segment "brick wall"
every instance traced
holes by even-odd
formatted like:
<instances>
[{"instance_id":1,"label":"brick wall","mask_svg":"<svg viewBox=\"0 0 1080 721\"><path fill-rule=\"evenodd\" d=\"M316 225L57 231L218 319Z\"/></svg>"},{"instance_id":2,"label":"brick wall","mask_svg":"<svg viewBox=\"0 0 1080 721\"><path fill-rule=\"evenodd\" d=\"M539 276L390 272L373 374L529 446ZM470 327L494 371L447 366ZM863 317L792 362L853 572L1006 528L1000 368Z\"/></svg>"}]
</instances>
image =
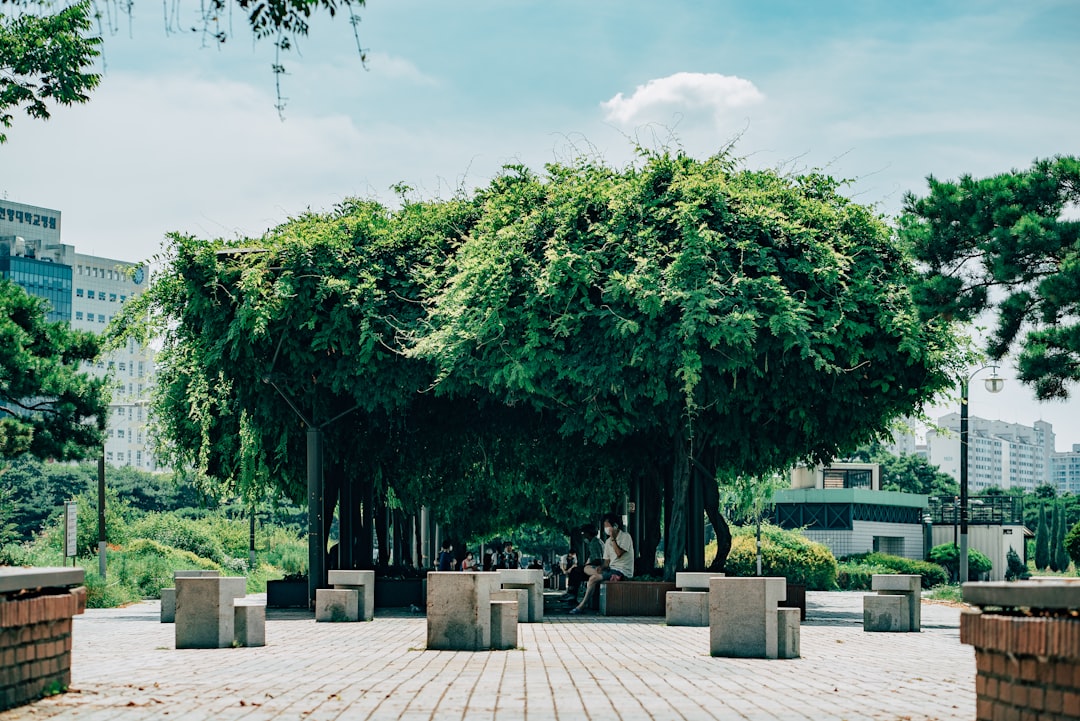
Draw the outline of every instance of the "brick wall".
<instances>
[{"instance_id":1,"label":"brick wall","mask_svg":"<svg viewBox=\"0 0 1080 721\"><path fill-rule=\"evenodd\" d=\"M1054 616L1030 616L971 611L961 615L961 642L974 645L976 653L977 720L982 721L1061 721L1080 719L1080 619L1070 614Z\"/></svg>"},{"instance_id":2,"label":"brick wall","mask_svg":"<svg viewBox=\"0 0 1080 721\"><path fill-rule=\"evenodd\" d=\"M48 591L28 597L0 598L0 710L24 704L46 695L65 691L70 683L72 616L83 611L85 607L85 587L71 590Z\"/></svg>"}]
</instances>

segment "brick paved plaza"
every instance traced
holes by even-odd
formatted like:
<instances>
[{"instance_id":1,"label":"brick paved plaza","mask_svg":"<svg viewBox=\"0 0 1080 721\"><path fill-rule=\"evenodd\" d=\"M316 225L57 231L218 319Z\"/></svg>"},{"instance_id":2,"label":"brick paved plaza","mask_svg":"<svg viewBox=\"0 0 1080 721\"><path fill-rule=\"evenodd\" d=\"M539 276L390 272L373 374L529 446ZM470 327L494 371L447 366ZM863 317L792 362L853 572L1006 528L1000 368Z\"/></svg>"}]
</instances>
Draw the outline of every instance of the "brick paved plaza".
<instances>
[{"instance_id":1,"label":"brick paved plaza","mask_svg":"<svg viewBox=\"0 0 1080 721\"><path fill-rule=\"evenodd\" d=\"M959 645L959 609L924 603L922 634L865 634L861 626L861 593L809 593L809 616L802 628L802 659L777 661L710 658L707 628L666 627L661 619L614 619L549 615L542 624L520 624L518 651L469 653L425 651L425 618L407 613L378 613L373 623L319 624L302 612L269 612L266 647L210 650L174 650L174 626L159 623L157 601L114 610L91 610L74 621L73 692L0 714L0 721L56 718L141 720L146 719L294 719L300 721L339 719L709 719L972 719L975 715L975 666L972 648Z\"/></svg>"}]
</instances>

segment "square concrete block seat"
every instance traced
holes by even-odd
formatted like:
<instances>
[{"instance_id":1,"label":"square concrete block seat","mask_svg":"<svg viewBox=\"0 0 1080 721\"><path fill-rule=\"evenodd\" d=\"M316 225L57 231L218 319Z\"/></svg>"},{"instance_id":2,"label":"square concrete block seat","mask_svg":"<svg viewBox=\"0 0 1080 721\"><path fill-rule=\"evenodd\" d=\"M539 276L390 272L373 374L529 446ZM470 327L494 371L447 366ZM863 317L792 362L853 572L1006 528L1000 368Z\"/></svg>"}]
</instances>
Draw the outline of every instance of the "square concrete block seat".
<instances>
[{"instance_id":1,"label":"square concrete block seat","mask_svg":"<svg viewBox=\"0 0 1080 721\"><path fill-rule=\"evenodd\" d=\"M778 634L778 603L786 598L786 579L782 577L712 577L710 581L709 603L710 607L710 652L712 656L775 659L779 657Z\"/></svg>"},{"instance_id":2,"label":"square concrete block seat","mask_svg":"<svg viewBox=\"0 0 1080 721\"><path fill-rule=\"evenodd\" d=\"M906 632L910 630L910 597L903 595L866 595L864 599L864 613L863 624L865 632Z\"/></svg>"},{"instance_id":3,"label":"square concrete block seat","mask_svg":"<svg viewBox=\"0 0 1080 721\"><path fill-rule=\"evenodd\" d=\"M359 601L360 621L373 621L375 604L375 572L371 570L329 570L328 575L328 582L335 589L351 589L360 591Z\"/></svg>"},{"instance_id":4,"label":"square concrete block seat","mask_svg":"<svg viewBox=\"0 0 1080 721\"><path fill-rule=\"evenodd\" d=\"M921 632L921 576L913 574L874 574L871 580L871 590L876 591L879 595L892 596L901 596L907 598L907 608L908 618L906 631L915 632Z\"/></svg>"},{"instance_id":5,"label":"square concrete block seat","mask_svg":"<svg viewBox=\"0 0 1080 721\"><path fill-rule=\"evenodd\" d=\"M675 580L676 588L682 591L709 591L709 580L714 577L724 577L725 573L697 572L677 572Z\"/></svg>"},{"instance_id":6,"label":"square concrete block seat","mask_svg":"<svg viewBox=\"0 0 1080 721\"><path fill-rule=\"evenodd\" d=\"M266 601L246 598L239 598L234 601L234 641L237 646L246 647L258 647L265 646Z\"/></svg>"},{"instance_id":7,"label":"square concrete block seat","mask_svg":"<svg viewBox=\"0 0 1080 721\"><path fill-rule=\"evenodd\" d=\"M176 648L224 648L232 646L234 639L235 620L234 607L235 600L246 595L246 577L176 577L176 601L175 634Z\"/></svg>"},{"instance_id":8,"label":"square concrete block seat","mask_svg":"<svg viewBox=\"0 0 1080 721\"><path fill-rule=\"evenodd\" d=\"M709 591L668 591L665 598L666 610L665 616L666 624L670 626L680 626L705 627L709 626Z\"/></svg>"},{"instance_id":9,"label":"square concrete block seat","mask_svg":"<svg viewBox=\"0 0 1080 721\"><path fill-rule=\"evenodd\" d=\"M161 612L160 619L162 623L175 623L176 595L175 587L161 589ZM220 577L220 572L216 570L177 570L173 572L174 580L174 584L176 578L206 577Z\"/></svg>"},{"instance_id":10,"label":"square concrete block seat","mask_svg":"<svg viewBox=\"0 0 1080 721\"><path fill-rule=\"evenodd\" d=\"M489 650L491 646L491 594L499 589L500 575L496 572L442 572L432 571L427 574L427 600L426 604L427 648L433 650L474 651Z\"/></svg>"},{"instance_id":11,"label":"square concrete block seat","mask_svg":"<svg viewBox=\"0 0 1080 721\"><path fill-rule=\"evenodd\" d=\"M777 609L777 657L781 659L800 658L800 646L801 638L800 633L801 613L799 608L782 607Z\"/></svg>"},{"instance_id":12,"label":"square concrete block seat","mask_svg":"<svg viewBox=\"0 0 1080 721\"><path fill-rule=\"evenodd\" d=\"M315 621L320 622L355 622L360 620L360 607L363 589L317 589L315 601Z\"/></svg>"},{"instance_id":13,"label":"square concrete block seat","mask_svg":"<svg viewBox=\"0 0 1080 721\"><path fill-rule=\"evenodd\" d=\"M490 602L491 634L490 649L495 650L509 650L517 647L517 627L519 616L518 601L497 599ZM494 593L510 593L513 589L505 591L497 591Z\"/></svg>"},{"instance_id":14,"label":"square concrete block seat","mask_svg":"<svg viewBox=\"0 0 1080 721\"><path fill-rule=\"evenodd\" d=\"M539 569L497 569L502 589L523 588L529 590L527 622L539 623L543 621L543 606L544 578L543 571Z\"/></svg>"},{"instance_id":15,"label":"square concrete block seat","mask_svg":"<svg viewBox=\"0 0 1080 721\"><path fill-rule=\"evenodd\" d=\"M493 591L491 595L492 602L499 601L512 601L516 603L518 611L517 621L520 623L528 623L528 606L529 590L522 588L510 588Z\"/></svg>"}]
</instances>

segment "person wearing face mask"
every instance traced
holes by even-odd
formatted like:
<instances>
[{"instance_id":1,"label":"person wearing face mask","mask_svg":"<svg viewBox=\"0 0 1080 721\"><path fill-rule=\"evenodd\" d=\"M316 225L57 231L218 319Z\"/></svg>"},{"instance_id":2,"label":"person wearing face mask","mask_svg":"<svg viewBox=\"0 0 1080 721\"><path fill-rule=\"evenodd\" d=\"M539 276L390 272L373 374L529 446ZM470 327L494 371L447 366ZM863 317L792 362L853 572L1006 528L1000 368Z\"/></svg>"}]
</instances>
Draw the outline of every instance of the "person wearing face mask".
<instances>
[{"instance_id":1,"label":"person wearing face mask","mask_svg":"<svg viewBox=\"0 0 1080 721\"><path fill-rule=\"evenodd\" d=\"M632 538L622 527L621 519L616 514L606 514L603 519L603 529L606 539L604 545L602 566L590 575L582 601L569 613L576 615L581 613L601 583L621 581L631 578L634 573L634 551Z\"/></svg>"}]
</instances>

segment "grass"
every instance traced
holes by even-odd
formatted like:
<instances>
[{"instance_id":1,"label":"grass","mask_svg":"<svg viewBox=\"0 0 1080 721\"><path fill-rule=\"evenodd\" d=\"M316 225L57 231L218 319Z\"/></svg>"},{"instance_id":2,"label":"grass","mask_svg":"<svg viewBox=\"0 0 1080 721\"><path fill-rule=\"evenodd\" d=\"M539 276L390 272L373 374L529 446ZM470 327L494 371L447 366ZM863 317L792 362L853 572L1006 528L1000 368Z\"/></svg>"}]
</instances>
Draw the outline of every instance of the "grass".
<instances>
[{"instance_id":1,"label":"grass","mask_svg":"<svg viewBox=\"0 0 1080 721\"><path fill-rule=\"evenodd\" d=\"M957 603L962 603L960 584L942 584L923 592L923 598L931 600L952 602Z\"/></svg>"}]
</instances>

